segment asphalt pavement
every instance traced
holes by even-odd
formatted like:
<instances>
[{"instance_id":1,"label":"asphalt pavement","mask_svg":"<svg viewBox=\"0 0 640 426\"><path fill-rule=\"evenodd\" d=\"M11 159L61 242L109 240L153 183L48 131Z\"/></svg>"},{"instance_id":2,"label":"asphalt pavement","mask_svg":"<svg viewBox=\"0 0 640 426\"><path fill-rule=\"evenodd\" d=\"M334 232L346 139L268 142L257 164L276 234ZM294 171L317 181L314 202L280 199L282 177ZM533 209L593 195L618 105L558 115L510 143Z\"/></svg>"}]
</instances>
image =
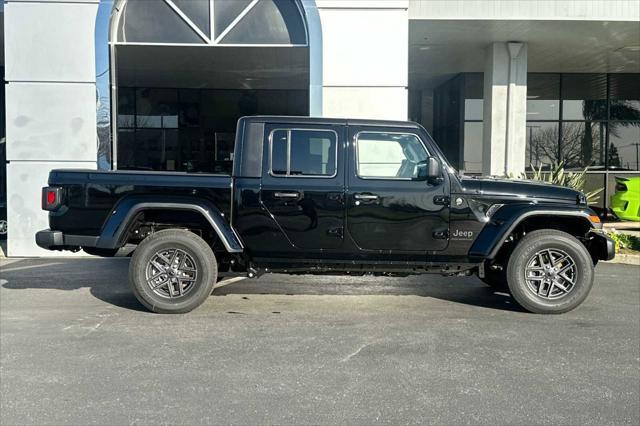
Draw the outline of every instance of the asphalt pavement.
<instances>
[{"instance_id":1,"label":"asphalt pavement","mask_svg":"<svg viewBox=\"0 0 640 426\"><path fill-rule=\"evenodd\" d=\"M256 280L240 280L217 289L204 305L190 314L173 316L147 313L135 300L127 285L128 259L0 259L0 424L417 424L640 424L640 266L599 264L595 287L586 302L573 312L554 317L523 313L506 294L495 293L474 277L419 276L406 278L281 276L268 274Z\"/></svg>"}]
</instances>

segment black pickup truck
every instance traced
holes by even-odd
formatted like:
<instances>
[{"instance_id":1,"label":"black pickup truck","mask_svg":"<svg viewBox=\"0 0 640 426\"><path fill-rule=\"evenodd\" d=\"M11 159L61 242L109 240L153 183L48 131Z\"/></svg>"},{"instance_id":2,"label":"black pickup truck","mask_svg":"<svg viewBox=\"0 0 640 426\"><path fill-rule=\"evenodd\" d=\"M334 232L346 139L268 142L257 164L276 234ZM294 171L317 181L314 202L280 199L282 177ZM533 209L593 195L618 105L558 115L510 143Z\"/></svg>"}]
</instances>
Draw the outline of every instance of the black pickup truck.
<instances>
[{"instance_id":1,"label":"black pickup truck","mask_svg":"<svg viewBox=\"0 0 640 426\"><path fill-rule=\"evenodd\" d=\"M614 242L602 232L599 218L587 205L584 194L567 188L516 180L462 177L452 168L425 129L416 123L404 122L265 116L241 118L237 127L232 174L226 175L128 171L53 170L42 193L42 207L49 212L50 229L36 233L37 245L52 250L83 250L91 255L112 256L126 244L136 244L130 264L130 282L137 299L150 310L162 313L184 313L204 303L220 275L241 274L254 278L268 272L294 274L400 275L434 273L447 276L476 274L488 285L508 291L521 306L534 313L563 313L582 303L592 287L596 262L614 258Z\"/></svg>"}]
</instances>

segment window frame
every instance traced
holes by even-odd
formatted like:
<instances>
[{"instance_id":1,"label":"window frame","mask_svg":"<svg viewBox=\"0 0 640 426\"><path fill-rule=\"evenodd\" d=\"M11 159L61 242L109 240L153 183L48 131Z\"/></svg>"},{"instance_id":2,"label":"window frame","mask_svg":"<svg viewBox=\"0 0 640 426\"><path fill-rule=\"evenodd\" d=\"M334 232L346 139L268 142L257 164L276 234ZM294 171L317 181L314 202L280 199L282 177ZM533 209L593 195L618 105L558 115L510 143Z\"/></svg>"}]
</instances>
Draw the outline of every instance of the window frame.
<instances>
[{"instance_id":1,"label":"window frame","mask_svg":"<svg viewBox=\"0 0 640 426\"><path fill-rule=\"evenodd\" d=\"M335 130L322 128L281 127L271 129L268 137L269 143L269 168L268 173L271 177L278 178L311 178L334 179L338 174L338 151L339 139L338 134ZM335 167L333 175L308 175L304 174L300 175L294 175L290 174L291 168L291 131L308 131L332 133L335 137ZM287 169L286 174L275 174L272 167L273 161L273 136L276 131L287 131Z\"/></svg>"},{"instance_id":2,"label":"window frame","mask_svg":"<svg viewBox=\"0 0 640 426\"><path fill-rule=\"evenodd\" d=\"M355 174L357 178L365 180L380 180L403 181L416 181L412 178L391 177L375 176L365 177L360 175L358 151L358 141L361 134L365 133L384 134L391 135L395 134L400 135L411 135L417 138L424 150L428 158L432 156L425 142L418 134L411 132L404 132L392 131L386 132L378 130L359 130L354 136L354 142Z\"/></svg>"}]
</instances>

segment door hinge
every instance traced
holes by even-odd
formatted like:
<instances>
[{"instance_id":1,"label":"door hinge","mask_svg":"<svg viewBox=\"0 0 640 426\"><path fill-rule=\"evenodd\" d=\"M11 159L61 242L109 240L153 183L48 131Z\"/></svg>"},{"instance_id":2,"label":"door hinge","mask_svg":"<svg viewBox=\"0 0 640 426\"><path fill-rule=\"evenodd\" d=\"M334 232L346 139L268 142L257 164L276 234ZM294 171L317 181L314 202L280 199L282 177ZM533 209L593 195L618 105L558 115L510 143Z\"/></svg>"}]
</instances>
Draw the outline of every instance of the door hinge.
<instances>
[{"instance_id":1,"label":"door hinge","mask_svg":"<svg viewBox=\"0 0 640 426\"><path fill-rule=\"evenodd\" d=\"M449 196L441 195L436 195L438 196L434 196L433 200L434 204L439 205L448 206L450 202L450 198Z\"/></svg>"}]
</instances>

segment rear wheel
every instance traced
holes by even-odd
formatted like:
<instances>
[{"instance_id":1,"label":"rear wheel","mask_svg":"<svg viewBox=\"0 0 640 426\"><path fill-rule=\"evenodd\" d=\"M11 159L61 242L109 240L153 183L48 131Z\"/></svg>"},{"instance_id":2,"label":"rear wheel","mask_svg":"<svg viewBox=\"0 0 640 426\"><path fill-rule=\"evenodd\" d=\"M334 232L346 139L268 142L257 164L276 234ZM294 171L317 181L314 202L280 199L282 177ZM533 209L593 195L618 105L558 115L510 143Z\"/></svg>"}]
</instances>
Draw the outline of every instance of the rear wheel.
<instances>
[{"instance_id":1,"label":"rear wheel","mask_svg":"<svg viewBox=\"0 0 640 426\"><path fill-rule=\"evenodd\" d=\"M217 268L216 259L210 246L200 237L188 231L171 229L157 232L143 240L133 254L129 269L130 282L135 296L147 309L157 313L186 313L201 305L210 295L217 278Z\"/></svg>"},{"instance_id":2,"label":"rear wheel","mask_svg":"<svg viewBox=\"0 0 640 426\"><path fill-rule=\"evenodd\" d=\"M525 309L534 313L554 314L567 312L577 307L585 300L593 285L594 269L590 254L581 242L569 234L555 230L537 230L526 235L515 248L509 259L506 274L510 292L516 301Z\"/></svg>"}]
</instances>

